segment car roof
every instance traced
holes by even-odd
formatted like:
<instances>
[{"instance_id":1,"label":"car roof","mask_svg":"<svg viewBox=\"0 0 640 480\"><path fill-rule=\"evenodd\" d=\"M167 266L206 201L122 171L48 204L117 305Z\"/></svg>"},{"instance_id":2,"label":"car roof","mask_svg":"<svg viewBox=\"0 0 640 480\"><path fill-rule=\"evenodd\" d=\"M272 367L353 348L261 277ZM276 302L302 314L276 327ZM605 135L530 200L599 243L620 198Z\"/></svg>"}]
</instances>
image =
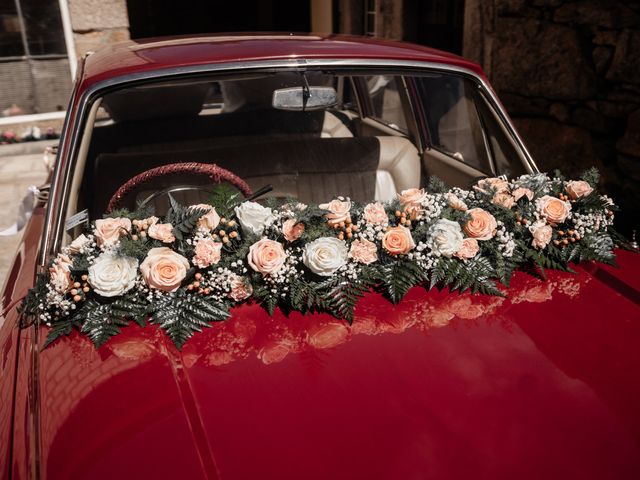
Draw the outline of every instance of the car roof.
<instances>
[{"instance_id":1,"label":"car roof","mask_svg":"<svg viewBox=\"0 0 640 480\"><path fill-rule=\"evenodd\" d=\"M212 64L277 60L330 59L369 59L428 62L468 69L483 77L484 75L480 66L457 55L418 45L395 41L340 35L294 34L217 34L208 35L155 38L117 43L87 55L80 73L81 91L99 82L123 76L142 74L173 68L186 68Z\"/></svg>"}]
</instances>

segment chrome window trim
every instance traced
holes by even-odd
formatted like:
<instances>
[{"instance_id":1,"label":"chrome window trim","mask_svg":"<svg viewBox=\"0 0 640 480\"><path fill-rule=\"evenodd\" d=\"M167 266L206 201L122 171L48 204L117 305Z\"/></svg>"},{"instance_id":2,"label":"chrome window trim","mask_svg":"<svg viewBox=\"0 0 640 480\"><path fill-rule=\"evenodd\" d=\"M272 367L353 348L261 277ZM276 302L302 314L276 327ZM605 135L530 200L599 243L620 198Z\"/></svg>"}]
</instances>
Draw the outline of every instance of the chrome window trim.
<instances>
[{"instance_id":1,"label":"chrome window trim","mask_svg":"<svg viewBox=\"0 0 640 480\"><path fill-rule=\"evenodd\" d=\"M313 59L293 58L280 60L243 61L161 69L120 76L94 84L85 91L75 107L68 110L59 156L53 176L51 194L45 221L45 230L41 245L39 263L41 267L47 263L49 256L60 249L66 202L69 192L69 178L75 166L81 130L91 102L104 91L129 84L154 79L235 71L277 68L323 67L362 68L366 67L416 69L455 73L468 76L478 84L487 97L520 151L526 163L525 168L532 172L539 172L536 165L497 97L487 82L472 70L458 66L425 61L372 59ZM70 115L75 114L72 125L68 125ZM74 93L80 85L76 84L73 89ZM82 81L82 75L78 75L78 81Z\"/></svg>"}]
</instances>

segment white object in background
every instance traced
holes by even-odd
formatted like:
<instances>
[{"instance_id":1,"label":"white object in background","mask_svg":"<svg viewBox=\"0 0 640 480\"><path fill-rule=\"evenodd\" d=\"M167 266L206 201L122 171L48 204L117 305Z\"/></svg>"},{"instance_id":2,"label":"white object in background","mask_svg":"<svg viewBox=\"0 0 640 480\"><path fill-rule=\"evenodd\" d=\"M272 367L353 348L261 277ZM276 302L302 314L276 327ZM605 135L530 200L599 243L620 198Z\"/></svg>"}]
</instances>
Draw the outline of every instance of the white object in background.
<instances>
[{"instance_id":1,"label":"white object in background","mask_svg":"<svg viewBox=\"0 0 640 480\"><path fill-rule=\"evenodd\" d=\"M11 236L16 234L24 227L31 216L37 202L40 191L36 186L30 186L18 209L18 212L16 222L11 226L4 230L0 231L0 236Z\"/></svg>"}]
</instances>

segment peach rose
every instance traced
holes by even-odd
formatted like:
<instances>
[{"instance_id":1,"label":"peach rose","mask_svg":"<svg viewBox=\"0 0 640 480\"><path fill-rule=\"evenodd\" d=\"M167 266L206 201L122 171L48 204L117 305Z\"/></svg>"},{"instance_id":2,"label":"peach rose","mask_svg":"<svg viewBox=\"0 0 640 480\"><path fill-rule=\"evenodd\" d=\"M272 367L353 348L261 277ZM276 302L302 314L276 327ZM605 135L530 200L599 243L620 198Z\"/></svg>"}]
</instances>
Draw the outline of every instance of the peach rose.
<instances>
[{"instance_id":1,"label":"peach rose","mask_svg":"<svg viewBox=\"0 0 640 480\"><path fill-rule=\"evenodd\" d=\"M541 222L540 223L536 222L530 228L533 237L532 244L533 247L539 249L544 249L548 245L552 238L552 228L548 225Z\"/></svg>"},{"instance_id":2,"label":"peach rose","mask_svg":"<svg viewBox=\"0 0 640 480\"><path fill-rule=\"evenodd\" d=\"M565 188L571 199L575 200L581 197L587 196L593 192L593 188L585 181L570 181L566 183Z\"/></svg>"},{"instance_id":3,"label":"peach rose","mask_svg":"<svg viewBox=\"0 0 640 480\"><path fill-rule=\"evenodd\" d=\"M210 205L204 204L197 204L190 207L192 209L199 209L209 211L205 215L201 216L198 222L198 228L206 230L211 231L217 227L220 222L220 218L215 209L215 208Z\"/></svg>"},{"instance_id":4,"label":"peach rose","mask_svg":"<svg viewBox=\"0 0 640 480\"><path fill-rule=\"evenodd\" d=\"M415 248L415 243L411 235L411 233L405 226L397 226L387 230L382 239L382 245L385 250L393 255L405 254Z\"/></svg>"},{"instance_id":5,"label":"peach rose","mask_svg":"<svg viewBox=\"0 0 640 480\"><path fill-rule=\"evenodd\" d=\"M329 210L330 213L326 215L329 225L333 226L345 221L350 220L350 215L351 201L348 199L344 201L337 199L331 200L331 202L319 205L319 208L325 210Z\"/></svg>"},{"instance_id":6,"label":"peach rose","mask_svg":"<svg viewBox=\"0 0 640 480\"><path fill-rule=\"evenodd\" d=\"M416 218L422 209L422 203L425 199L427 195L424 189L412 188L411 189L403 190L398 196L399 201L406 211L411 215L412 219Z\"/></svg>"},{"instance_id":7,"label":"peach rose","mask_svg":"<svg viewBox=\"0 0 640 480\"><path fill-rule=\"evenodd\" d=\"M508 182L501 178L494 177L492 178L487 178L479 180L473 188L477 191L488 194L493 193L508 193L509 189Z\"/></svg>"},{"instance_id":8,"label":"peach rose","mask_svg":"<svg viewBox=\"0 0 640 480\"><path fill-rule=\"evenodd\" d=\"M288 242L292 242L300 238L304 232L305 228L304 224L300 222L296 223L296 219L287 219L283 224L282 230L284 237Z\"/></svg>"},{"instance_id":9,"label":"peach rose","mask_svg":"<svg viewBox=\"0 0 640 480\"><path fill-rule=\"evenodd\" d=\"M493 196L492 203L498 205L508 209L511 209L515 204L515 199L511 194L507 193L497 193Z\"/></svg>"},{"instance_id":10,"label":"peach rose","mask_svg":"<svg viewBox=\"0 0 640 480\"><path fill-rule=\"evenodd\" d=\"M364 239L357 239L352 242L348 255L351 258L360 263L369 264L378 260L377 247L374 242Z\"/></svg>"},{"instance_id":11,"label":"peach rose","mask_svg":"<svg viewBox=\"0 0 640 480\"><path fill-rule=\"evenodd\" d=\"M69 268L68 264L61 262L55 262L49 269L49 283L57 293L63 294L68 290L71 284L71 277Z\"/></svg>"},{"instance_id":12,"label":"peach rose","mask_svg":"<svg viewBox=\"0 0 640 480\"><path fill-rule=\"evenodd\" d=\"M378 202L368 204L364 207L363 216L364 220L368 223L373 224L383 224L388 223L389 219L383 205Z\"/></svg>"},{"instance_id":13,"label":"peach rose","mask_svg":"<svg viewBox=\"0 0 640 480\"><path fill-rule=\"evenodd\" d=\"M250 297L253 292L253 288L246 278L234 274L230 279L230 286L231 290L229 294L230 298L238 302L246 299Z\"/></svg>"},{"instance_id":14,"label":"peach rose","mask_svg":"<svg viewBox=\"0 0 640 480\"><path fill-rule=\"evenodd\" d=\"M67 250L72 254L79 254L89 242L89 238L82 234L75 239L71 242Z\"/></svg>"},{"instance_id":15,"label":"peach rose","mask_svg":"<svg viewBox=\"0 0 640 480\"><path fill-rule=\"evenodd\" d=\"M108 218L104 219L95 220L95 229L94 233L98 246L110 246L116 243L119 239L121 237L125 235L131 231L131 221L127 218Z\"/></svg>"},{"instance_id":16,"label":"peach rose","mask_svg":"<svg viewBox=\"0 0 640 480\"><path fill-rule=\"evenodd\" d=\"M169 223L155 223L148 227L148 235L152 238L160 241L164 243L171 243L175 241L175 237L173 233L173 225Z\"/></svg>"},{"instance_id":17,"label":"peach rose","mask_svg":"<svg viewBox=\"0 0 640 480\"><path fill-rule=\"evenodd\" d=\"M221 257L221 251L223 244L219 242L215 242L212 238L205 238L196 242L194 252L195 254L192 260L193 264L201 268L206 268L219 262Z\"/></svg>"},{"instance_id":18,"label":"peach rose","mask_svg":"<svg viewBox=\"0 0 640 480\"><path fill-rule=\"evenodd\" d=\"M463 240L462 247L453 255L463 260L467 260L472 258L476 256L479 250L479 244L475 238L466 238Z\"/></svg>"},{"instance_id":19,"label":"peach rose","mask_svg":"<svg viewBox=\"0 0 640 480\"><path fill-rule=\"evenodd\" d=\"M520 187L513 190L512 194L516 202L520 199L520 198L525 197L530 201L532 201L534 197L534 192L528 188Z\"/></svg>"},{"instance_id":20,"label":"peach rose","mask_svg":"<svg viewBox=\"0 0 640 480\"><path fill-rule=\"evenodd\" d=\"M248 257L248 263L253 270L264 275L268 275L276 273L282 268L286 259L286 255L282 246L280 243L269 239L264 238L250 246Z\"/></svg>"},{"instance_id":21,"label":"peach rose","mask_svg":"<svg viewBox=\"0 0 640 480\"><path fill-rule=\"evenodd\" d=\"M465 224L464 229L465 233L470 237L474 238L477 240L489 240L494 237L497 226L496 218L488 212L480 208L474 208L468 211L468 213L472 218Z\"/></svg>"},{"instance_id":22,"label":"peach rose","mask_svg":"<svg viewBox=\"0 0 640 480\"><path fill-rule=\"evenodd\" d=\"M462 201L459 197L454 194L450 192L446 194L446 198L448 205L452 208L456 210L463 211L467 211L468 208L464 201Z\"/></svg>"},{"instance_id":23,"label":"peach rose","mask_svg":"<svg viewBox=\"0 0 640 480\"><path fill-rule=\"evenodd\" d=\"M571 204L554 197L546 195L537 200L537 205L540 215L546 219L548 223L554 226L565 221L571 210Z\"/></svg>"},{"instance_id":24,"label":"peach rose","mask_svg":"<svg viewBox=\"0 0 640 480\"><path fill-rule=\"evenodd\" d=\"M189 263L187 259L181 255L166 247L153 248L148 252L147 256L140 266L140 271L144 280L150 288L158 289L168 292L175 292L180 286L189 268Z\"/></svg>"}]
</instances>

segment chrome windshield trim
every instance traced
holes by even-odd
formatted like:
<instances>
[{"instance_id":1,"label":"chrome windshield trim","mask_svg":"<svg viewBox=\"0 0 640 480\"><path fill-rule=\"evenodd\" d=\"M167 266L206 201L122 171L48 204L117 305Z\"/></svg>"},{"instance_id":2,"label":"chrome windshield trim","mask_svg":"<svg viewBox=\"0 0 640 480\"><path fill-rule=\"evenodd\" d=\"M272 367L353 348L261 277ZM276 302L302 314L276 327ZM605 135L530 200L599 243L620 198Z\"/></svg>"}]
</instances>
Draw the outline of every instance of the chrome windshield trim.
<instances>
[{"instance_id":1,"label":"chrome windshield trim","mask_svg":"<svg viewBox=\"0 0 640 480\"><path fill-rule=\"evenodd\" d=\"M492 89L486 81L474 71L460 66L424 61L349 58L339 59L318 59L293 58L281 60L266 60L207 64L194 66L169 68L120 76L94 84L83 93L76 108L72 126L65 123L63 142L69 148L61 149L59 155L64 155L56 167L51 197L48 208L46 229L41 251L40 264L45 265L49 256L59 250L60 246L66 205L69 192L69 178L75 166L82 126L92 102L105 91L130 84L143 83L148 80L163 78L168 79L175 77L237 71L309 67L313 68L326 67L355 68L399 68L408 70L427 70L456 73L467 76L479 84L515 142L527 163L526 167L532 172L539 171L534 161L514 127L508 115ZM68 116L75 112L70 105Z\"/></svg>"}]
</instances>

